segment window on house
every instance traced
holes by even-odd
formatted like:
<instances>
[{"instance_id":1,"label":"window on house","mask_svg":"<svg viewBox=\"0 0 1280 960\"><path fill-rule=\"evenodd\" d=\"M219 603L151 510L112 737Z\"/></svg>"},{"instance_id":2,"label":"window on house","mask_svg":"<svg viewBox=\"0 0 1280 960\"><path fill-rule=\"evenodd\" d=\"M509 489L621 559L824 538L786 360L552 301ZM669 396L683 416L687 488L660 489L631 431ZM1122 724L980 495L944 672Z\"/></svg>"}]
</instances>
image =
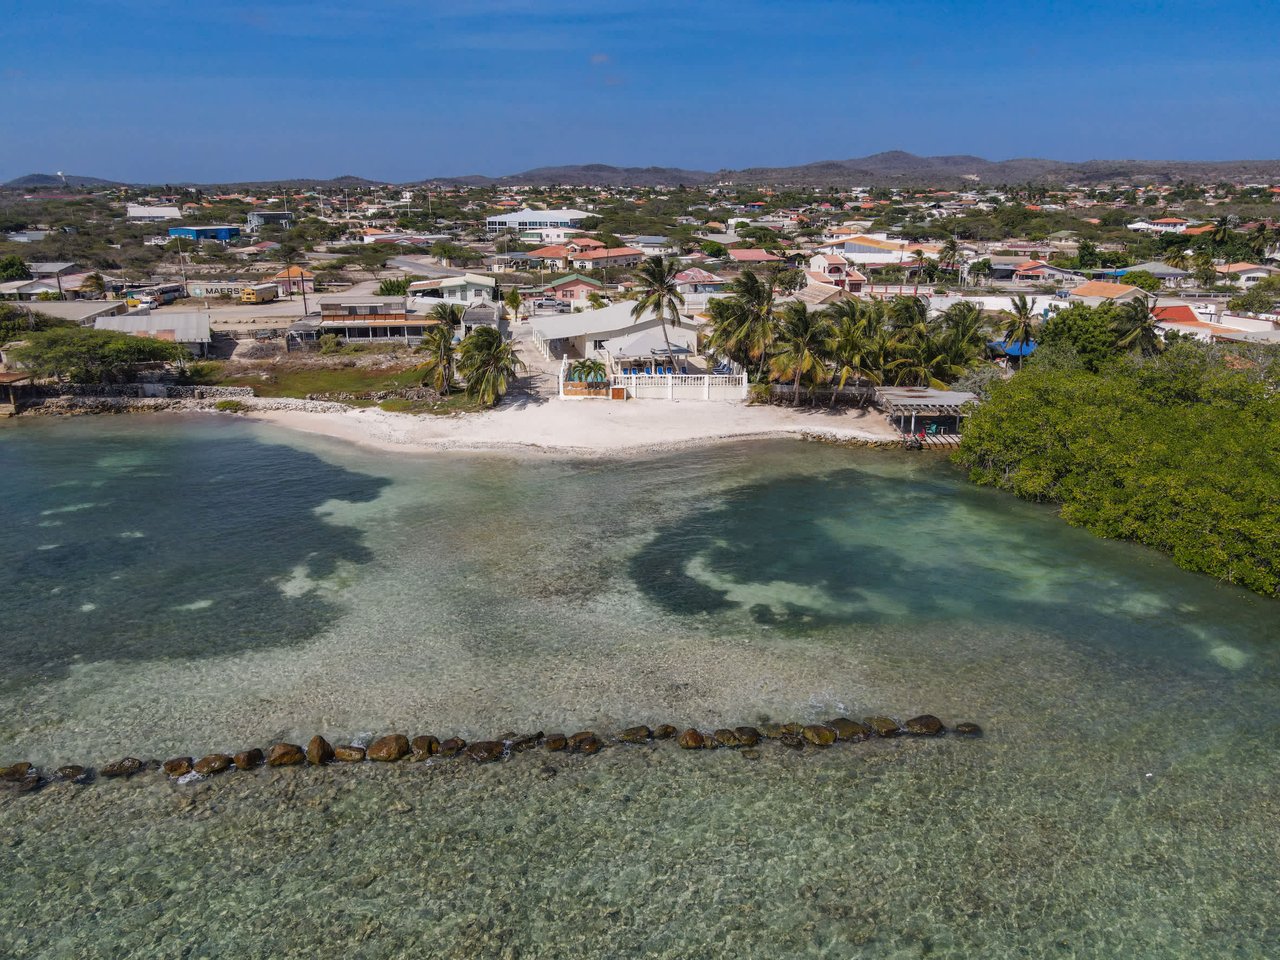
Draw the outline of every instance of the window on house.
<instances>
[{"instance_id":1,"label":"window on house","mask_svg":"<svg viewBox=\"0 0 1280 960\"><path fill-rule=\"evenodd\" d=\"M599 351L604 349L605 345L605 340L593 340L593 350Z\"/></svg>"}]
</instances>

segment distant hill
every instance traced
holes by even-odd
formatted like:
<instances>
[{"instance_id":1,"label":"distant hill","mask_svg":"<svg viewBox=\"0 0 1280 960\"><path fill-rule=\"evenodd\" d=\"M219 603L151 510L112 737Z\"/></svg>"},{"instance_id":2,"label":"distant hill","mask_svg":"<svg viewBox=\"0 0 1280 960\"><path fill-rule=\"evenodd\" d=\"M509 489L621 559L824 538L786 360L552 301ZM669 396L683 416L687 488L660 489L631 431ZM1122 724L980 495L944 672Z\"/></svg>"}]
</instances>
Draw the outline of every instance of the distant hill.
<instances>
[{"instance_id":1,"label":"distant hill","mask_svg":"<svg viewBox=\"0 0 1280 960\"><path fill-rule=\"evenodd\" d=\"M965 183L1002 184L1042 183L1046 185L1072 183L1086 185L1127 180L1153 182L1236 180L1256 180L1273 183L1280 179L1280 160L1203 162L1198 161L1098 160L1071 162L1034 158L1019 158L996 161L965 155L922 157L898 150L854 159L822 162L790 167L752 168L726 173L725 178L741 184L782 184L823 186L841 184L873 186L958 186Z\"/></svg>"},{"instance_id":2,"label":"distant hill","mask_svg":"<svg viewBox=\"0 0 1280 960\"><path fill-rule=\"evenodd\" d=\"M547 166L498 177L479 175L421 178L405 186L431 183L470 186L580 186L617 187L702 186L724 182L752 186L957 187L977 183L987 185L1036 183L1048 186L1074 183L1087 186L1107 182L1210 182L1215 181L1280 183L1280 160L1198 161L1114 160L1071 162L1037 158L1019 158L995 161L969 155L919 156L901 151L890 151L859 158L820 161L801 165L710 171L665 167L621 167L603 164ZM182 186L247 190L263 190L285 186L297 188L375 187L386 182L345 175L329 179L294 178L277 180L207 184L186 183ZM27 189L62 186L63 180L54 174L33 174L3 183L2 188ZM125 186L117 182L91 177L67 175L65 184L76 187Z\"/></svg>"},{"instance_id":3,"label":"distant hill","mask_svg":"<svg viewBox=\"0 0 1280 960\"><path fill-rule=\"evenodd\" d=\"M0 186L4 188L18 189L58 188L63 186L76 187L109 187L126 186L118 182L94 177L71 175L60 176L56 174L31 174L8 181Z\"/></svg>"},{"instance_id":4,"label":"distant hill","mask_svg":"<svg viewBox=\"0 0 1280 960\"><path fill-rule=\"evenodd\" d=\"M997 161L966 155L922 157L902 151L890 151L859 158L823 161L788 167L758 167L735 170L706 171L657 167L620 167L598 164L543 167L497 178L480 176L441 178L432 182L474 185L672 186L682 184L693 186L725 182L744 185L815 186L919 186L956 187L977 182L989 185L1034 183L1053 184L1076 183L1084 185L1127 180L1155 182L1230 180L1255 180L1272 183L1280 182L1280 160L1203 162L1194 161L1096 160L1078 163L1028 157Z\"/></svg>"},{"instance_id":5,"label":"distant hill","mask_svg":"<svg viewBox=\"0 0 1280 960\"><path fill-rule=\"evenodd\" d=\"M616 187L648 187L683 184L691 186L714 182L716 174L704 171L662 167L619 167L602 164L586 164L535 168L521 173L496 178L477 175L473 176L444 178L428 181L454 183L463 185L538 186L562 185Z\"/></svg>"}]
</instances>

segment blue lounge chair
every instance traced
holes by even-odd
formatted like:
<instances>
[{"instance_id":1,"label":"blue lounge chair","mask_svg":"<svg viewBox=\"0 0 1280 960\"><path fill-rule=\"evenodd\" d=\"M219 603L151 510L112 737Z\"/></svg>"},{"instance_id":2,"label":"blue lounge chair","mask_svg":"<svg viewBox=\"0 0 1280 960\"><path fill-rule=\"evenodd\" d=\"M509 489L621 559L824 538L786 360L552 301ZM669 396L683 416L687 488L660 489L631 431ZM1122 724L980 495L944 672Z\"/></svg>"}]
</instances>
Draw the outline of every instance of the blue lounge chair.
<instances>
[{"instance_id":1,"label":"blue lounge chair","mask_svg":"<svg viewBox=\"0 0 1280 960\"><path fill-rule=\"evenodd\" d=\"M683 375L688 375L688 370L687 366L680 366L680 373Z\"/></svg>"}]
</instances>

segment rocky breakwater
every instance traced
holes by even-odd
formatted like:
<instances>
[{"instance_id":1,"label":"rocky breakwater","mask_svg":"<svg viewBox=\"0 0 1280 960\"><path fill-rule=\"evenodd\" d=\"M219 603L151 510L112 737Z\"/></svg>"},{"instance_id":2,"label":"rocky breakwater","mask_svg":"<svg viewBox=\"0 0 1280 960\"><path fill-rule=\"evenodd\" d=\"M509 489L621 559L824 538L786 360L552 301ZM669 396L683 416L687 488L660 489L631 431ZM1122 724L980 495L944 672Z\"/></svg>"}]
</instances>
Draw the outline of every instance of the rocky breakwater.
<instances>
[{"instance_id":1,"label":"rocky breakwater","mask_svg":"<svg viewBox=\"0 0 1280 960\"><path fill-rule=\"evenodd\" d=\"M272 743L265 750L256 746L232 754L214 753L202 757L176 756L163 760L123 757L94 768L69 763L47 774L26 760L0 767L0 789L27 795L53 783L87 785L98 780L126 779L158 771L179 785L232 772L253 772L263 768L306 770L310 768L368 762L383 764L431 764L462 760L484 765L499 762L533 750L591 757L608 748L657 747L672 740L680 750L739 750L746 760L759 759L760 749L772 745L793 751L820 750L879 739L940 737L948 734L965 738L982 737L983 729L974 722L961 722L949 728L933 715L925 714L902 721L879 715L856 720L841 716L819 723L769 723L702 730L668 724L630 726L610 736L588 729L566 734L561 732L503 733L491 739L470 742L458 737L441 739L434 735L387 734L366 744L334 744L317 734L305 746L287 742ZM545 767L552 777L556 768Z\"/></svg>"}]
</instances>

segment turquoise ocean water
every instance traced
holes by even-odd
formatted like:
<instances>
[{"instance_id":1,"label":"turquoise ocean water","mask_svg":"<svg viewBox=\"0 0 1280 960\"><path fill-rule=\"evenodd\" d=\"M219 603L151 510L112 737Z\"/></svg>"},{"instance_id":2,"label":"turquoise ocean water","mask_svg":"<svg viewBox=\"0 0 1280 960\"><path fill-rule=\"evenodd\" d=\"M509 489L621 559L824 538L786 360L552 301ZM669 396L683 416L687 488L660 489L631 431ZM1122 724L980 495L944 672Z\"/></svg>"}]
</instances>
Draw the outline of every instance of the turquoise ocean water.
<instances>
[{"instance_id":1,"label":"turquoise ocean water","mask_svg":"<svg viewBox=\"0 0 1280 960\"><path fill-rule=\"evenodd\" d=\"M0 760L57 764L228 751L321 733L338 743L392 731L483 738L507 731L614 731L634 723L715 726L888 713L980 722L984 739L896 740L794 753L768 744L753 761L732 750L690 754L668 745L611 748L592 759L534 752L483 768L464 762L233 774L178 787L157 774L0 798L0 954L25 957L579 957L1263 957L1280 955L1280 605L1178 570L1163 557L1066 528L1050 510L969 486L947 464L931 458L776 440L606 461L374 454L231 419L136 417L11 424L0 430L0 612Z\"/></svg>"}]
</instances>

